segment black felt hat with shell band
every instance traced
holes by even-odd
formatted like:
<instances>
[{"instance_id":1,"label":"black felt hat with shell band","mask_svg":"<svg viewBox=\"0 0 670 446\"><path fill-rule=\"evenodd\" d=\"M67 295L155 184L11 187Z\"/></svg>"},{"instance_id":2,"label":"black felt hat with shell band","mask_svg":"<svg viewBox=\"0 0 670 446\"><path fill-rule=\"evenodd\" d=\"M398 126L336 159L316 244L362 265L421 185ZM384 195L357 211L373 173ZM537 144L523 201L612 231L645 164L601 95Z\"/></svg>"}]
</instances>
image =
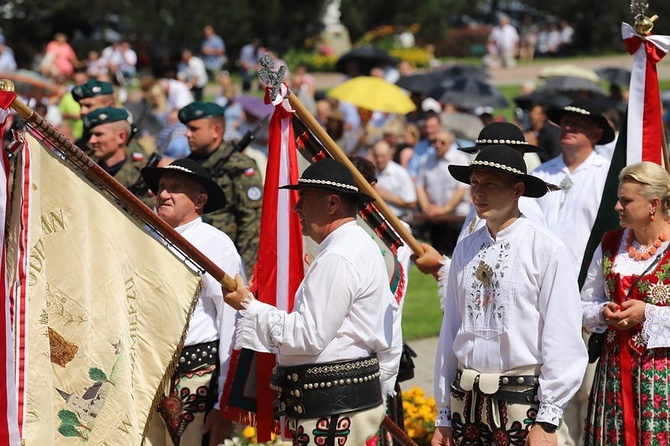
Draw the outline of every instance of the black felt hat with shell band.
<instances>
[{"instance_id":1,"label":"black felt hat with shell band","mask_svg":"<svg viewBox=\"0 0 670 446\"><path fill-rule=\"evenodd\" d=\"M473 169L484 169L497 171L515 176L525 184L524 196L533 197L540 197L545 195L549 190L547 183L539 178L527 174L526 165L523 159L515 150L508 146L504 145L492 145L482 149L474 160L467 166L452 165L448 166L449 171L453 178L463 183L470 184L470 177Z\"/></svg>"}]
</instances>

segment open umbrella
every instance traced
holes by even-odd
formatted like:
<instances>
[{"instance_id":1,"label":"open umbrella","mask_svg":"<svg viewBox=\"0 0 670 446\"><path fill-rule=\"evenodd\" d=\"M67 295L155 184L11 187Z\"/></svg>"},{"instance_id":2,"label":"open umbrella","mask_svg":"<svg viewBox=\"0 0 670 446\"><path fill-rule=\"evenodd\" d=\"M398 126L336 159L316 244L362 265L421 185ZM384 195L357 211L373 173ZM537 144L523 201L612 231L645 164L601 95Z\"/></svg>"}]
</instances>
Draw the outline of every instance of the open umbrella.
<instances>
[{"instance_id":1,"label":"open umbrella","mask_svg":"<svg viewBox=\"0 0 670 446\"><path fill-rule=\"evenodd\" d=\"M592 99L608 95L598 82L592 81L584 78L569 76L558 76L547 79L544 85L537 90L543 92L557 92L562 93L572 98L576 98L585 95Z\"/></svg>"},{"instance_id":2,"label":"open umbrella","mask_svg":"<svg viewBox=\"0 0 670 446\"><path fill-rule=\"evenodd\" d=\"M7 79L12 81L15 87L14 91L20 96L27 98L33 98L39 101L46 97L51 97L60 93L60 88L58 84L34 71L24 69L20 69L13 72L0 73L0 79Z\"/></svg>"},{"instance_id":3,"label":"open umbrella","mask_svg":"<svg viewBox=\"0 0 670 446\"><path fill-rule=\"evenodd\" d=\"M454 64L444 68L429 72L405 76L401 77L396 83L399 87L412 92L427 95L441 84L444 80L454 79L464 77L472 77L485 80L491 76L483 69L475 66L459 64Z\"/></svg>"},{"instance_id":4,"label":"open umbrella","mask_svg":"<svg viewBox=\"0 0 670 446\"><path fill-rule=\"evenodd\" d=\"M242 95L235 98L234 100L241 105L244 111L260 119L264 118L271 114L274 110L273 106L269 104L265 104L263 97L257 97L249 95Z\"/></svg>"},{"instance_id":5,"label":"open umbrella","mask_svg":"<svg viewBox=\"0 0 670 446\"><path fill-rule=\"evenodd\" d=\"M524 110L528 110L537 105L542 105L549 108L562 108L572 102L572 99L557 92L545 91L537 91L532 93L518 96L513 99L517 106L518 107Z\"/></svg>"},{"instance_id":6,"label":"open umbrella","mask_svg":"<svg viewBox=\"0 0 670 446\"><path fill-rule=\"evenodd\" d=\"M349 80L335 87L328 92L328 96L369 110L401 114L406 114L416 109L415 105L401 88L380 78L365 76L360 76Z\"/></svg>"},{"instance_id":7,"label":"open umbrella","mask_svg":"<svg viewBox=\"0 0 670 446\"><path fill-rule=\"evenodd\" d=\"M551 65L547 66L540 71L538 76L542 79L547 79L553 77L563 77L565 76L576 77L589 80L597 83L600 80L598 75L594 70L570 64L560 64L558 65Z\"/></svg>"},{"instance_id":8,"label":"open umbrella","mask_svg":"<svg viewBox=\"0 0 670 446\"><path fill-rule=\"evenodd\" d=\"M449 103L458 108L465 109L473 109L477 107L481 107L504 108L510 105L502 93L496 88L487 82L483 80L472 77L460 77L462 78L449 79L444 81L435 89L429 95L445 104Z\"/></svg>"},{"instance_id":9,"label":"open umbrella","mask_svg":"<svg viewBox=\"0 0 670 446\"><path fill-rule=\"evenodd\" d=\"M618 67L607 67L596 70L596 72L600 77L600 79L604 80L613 84L627 87L630 83L631 75L631 71L627 69Z\"/></svg>"},{"instance_id":10,"label":"open umbrella","mask_svg":"<svg viewBox=\"0 0 670 446\"><path fill-rule=\"evenodd\" d=\"M348 52L341 56L336 63L336 71L352 76L359 75L368 75L373 68L378 67L383 67L389 65L395 66L398 62L388 53L381 49L371 45L364 45Z\"/></svg>"}]
</instances>

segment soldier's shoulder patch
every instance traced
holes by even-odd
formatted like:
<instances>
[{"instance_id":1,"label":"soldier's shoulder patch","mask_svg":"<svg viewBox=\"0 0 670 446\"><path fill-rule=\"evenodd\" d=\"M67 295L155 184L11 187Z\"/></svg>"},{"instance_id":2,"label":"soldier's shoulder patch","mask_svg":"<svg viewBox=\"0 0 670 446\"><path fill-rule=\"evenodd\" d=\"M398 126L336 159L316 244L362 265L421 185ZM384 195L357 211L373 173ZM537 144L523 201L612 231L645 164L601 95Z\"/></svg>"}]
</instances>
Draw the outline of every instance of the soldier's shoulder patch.
<instances>
[{"instance_id":1,"label":"soldier's shoulder patch","mask_svg":"<svg viewBox=\"0 0 670 446\"><path fill-rule=\"evenodd\" d=\"M132 152L132 160L135 162L140 162L144 161L145 156L144 153L138 152Z\"/></svg>"},{"instance_id":2,"label":"soldier's shoulder patch","mask_svg":"<svg viewBox=\"0 0 670 446\"><path fill-rule=\"evenodd\" d=\"M259 200L262 196L262 192L259 186L251 186L247 191L247 196L250 200L255 201Z\"/></svg>"},{"instance_id":3,"label":"soldier's shoulder patch","mask_svg":"<svg viewBox=\"0 0 670 446\"><path fill-rule=\"evenodd\" d=\"M253 167L249 167L244 170L243 175L247 177L251 177L254 176L255 172L255 170Z\"/></svg>"}]
</instances>

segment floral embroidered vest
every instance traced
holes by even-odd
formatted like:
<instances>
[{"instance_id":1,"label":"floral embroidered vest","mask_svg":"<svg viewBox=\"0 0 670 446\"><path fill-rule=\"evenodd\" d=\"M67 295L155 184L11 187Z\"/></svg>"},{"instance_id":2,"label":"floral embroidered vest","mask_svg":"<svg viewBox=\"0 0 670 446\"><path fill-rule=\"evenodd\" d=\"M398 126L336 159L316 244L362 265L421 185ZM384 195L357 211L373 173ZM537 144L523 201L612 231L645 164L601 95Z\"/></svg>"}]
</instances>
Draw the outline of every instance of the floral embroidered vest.
<instances>
[{"instance_id":1,"label":"floral embroidered vest","mask_svg":"<svg viewBox=\"0 0 670 446\"><path fill-rule=\"evenodd\" d=\"M605 281L605 289L610 301L620 304L626 300L631 299L641 300L646 303L662 306L670 306L670 248L664 251L660 260L652 269L639 280L628 297L626 291L639 276L634 275L626 276L613 272L612 267L616 258L622 240L624 229L619 229L607 232L604 236L601 243L603 254L603 274ZM610 328L608 332L607 341L608 348L618 341L618 336L629 336L628 345L634 354L642 355L646 349L646 344L642 335L642 323L628 330L622 331Z\"/></svg>"}]
</instances>

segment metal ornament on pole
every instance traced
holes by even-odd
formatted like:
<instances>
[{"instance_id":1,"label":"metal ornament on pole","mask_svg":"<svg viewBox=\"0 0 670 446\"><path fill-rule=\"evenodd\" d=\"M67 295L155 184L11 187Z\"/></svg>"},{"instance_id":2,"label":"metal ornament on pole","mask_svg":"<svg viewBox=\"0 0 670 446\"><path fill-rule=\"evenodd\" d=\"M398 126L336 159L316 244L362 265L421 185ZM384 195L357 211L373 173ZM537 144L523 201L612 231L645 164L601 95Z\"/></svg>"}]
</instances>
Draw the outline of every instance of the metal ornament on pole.
<instances>
[{"instance_id":1,"label":"metal ornament on pole","mask_svg":"<svg viewBox=\"0 0 670 446\"><path fill-rule=\"evenodd\" d=\"M374 204L390 225L417 256L421 256L424 252L423 248L406 227L401 222L379 195L358 170L306 108L293 92L289 90L286 97L299 118L320 141L331 156L343 164L350 170L359 189L375 199ZM271 56L266 54L259 60L262 68L259 72L259 77L270 89L270 100L275 101L280 94L285 68L281 67L275 71L275 65Z\"/></svg>"}]
</instances>

